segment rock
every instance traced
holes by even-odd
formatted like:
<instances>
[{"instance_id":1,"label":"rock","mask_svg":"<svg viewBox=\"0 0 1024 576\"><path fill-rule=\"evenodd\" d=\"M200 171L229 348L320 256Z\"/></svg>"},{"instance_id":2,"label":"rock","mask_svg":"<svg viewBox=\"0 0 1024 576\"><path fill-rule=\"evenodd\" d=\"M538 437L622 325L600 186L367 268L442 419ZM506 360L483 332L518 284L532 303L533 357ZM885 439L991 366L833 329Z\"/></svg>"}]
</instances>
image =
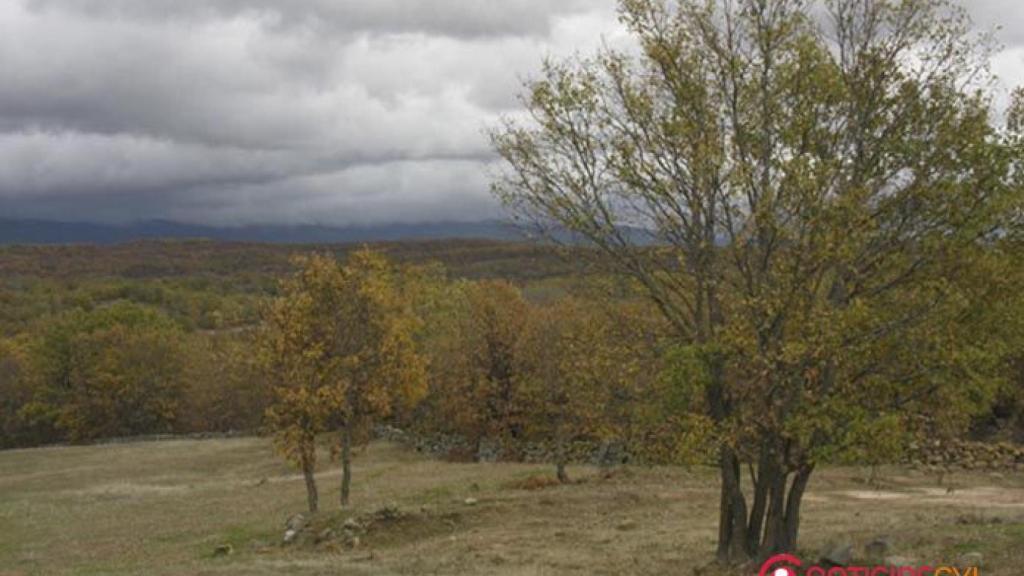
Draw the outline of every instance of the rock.
<instances>
[{"instance_id":1,"label":"rock","mask_svg":"<svg viewBox=\"0 0 1024 576\"><path fill-rule=\"evenodd\" d=\"M625 520L616 527L619 531L629 531L633 530L637 528L637 523L632 520Z\"/></svg>"},{"instance_id":2,"label":"rock","mask_svg":"<svg viewBox=\"0 0 1024 576\"><path fill-rule=\"evenodd\" d=\"M867 558L873 562L883 561L890 552L892 547L888 537L879 537L866 544L865 549L865 554Z\"/></svg>"},{"instance_id":3,"label":"rock","mask_svg":"<svg viewBox=\"0 0 1024 576\"><path fill-rule=\"evenodd\" d=\"M285 525L287 530L301 531L305 527L308 522L308 520L304 514L299 513L292 516L287 520Z\"/></svg>"},{"instance_id":4,"label":"rock","mask_svg":"<svg viewBox=\"0 0 1024 576\"><path fill-rule=\"evenodd\" d=\"M477 499L472 497L469 497L464 500L464 504L468 506L474 506L478 504L478 500Z\"/></svg>"},{"instance_id":5,"label":"rock","mask_svg":"<svg viewBox=\"0 0 1024 576\"><path fill-rule=\"evenodd\" d=\"M984 563L984 558L982 553L978 552L971 552L960 555L957 559L957 565L961 568L982 568Z\"/></svg>"},{"instance_id":6,"label":"rock","mask_svg":"<svg viewBox=\"0 0 1024 576\"><path fill-rule=\"evenodd\" d=\"M374 519L382 521L391 521L399 519L403 516L399 508L395 505L386 505L377 510L374 514Z\"/></svg>"},{"instance_id":7,"label":"rock","mask_svg":"<svg viewBox=\"0 0 1024 576\"><path fill-rule=\"evenodd\" d=\"M218 546L214 549L213 556L216 557L222 557L231 555L234 552L232 544L223 544Z\"/></svg>"},{"instance_id":8,"label":"rock","mask_svg":"<svg viewBox=\"0 0 1024 576\"><path fill-rule=\"evenodd\" d=\"M357 548L360 546L361 542L359 537L358 536L354 536L350 541L350 546L353 548Z\"/></svg>"},{"instance_id":9,"label":"rock","mask_svg":"<svg viewBox=\"0 0 1024 576\"><path fill-rule=\"evenodd\" d=\"M283 541L286 544L293 542L298 535L308 524L308 520L305 515L300 513L292 516L286 521L286 529L284 534Z\"/></svg>"},{"instance_id":10,"label":"rock","mask_svg":"<svg viewBox=\"0 0 1024 576\"><path fill-rule=\"evenodd\" d=\"M351 517L347 519L343 524L343 528L348 531L357 531L362 529L362 527L356 519Z\"/></svg>"},{"instance_id":11,"label":"rock","mask_svg":"<svg viewBox=\"0 0 1024 576\"><path fill-rule=\"evenodd\" d=\"M853 557L853 545L847 542L830 544L825 547L821 557L822 562L832 566L845 566L851 564Z\"/></svg>"}]
</instances>

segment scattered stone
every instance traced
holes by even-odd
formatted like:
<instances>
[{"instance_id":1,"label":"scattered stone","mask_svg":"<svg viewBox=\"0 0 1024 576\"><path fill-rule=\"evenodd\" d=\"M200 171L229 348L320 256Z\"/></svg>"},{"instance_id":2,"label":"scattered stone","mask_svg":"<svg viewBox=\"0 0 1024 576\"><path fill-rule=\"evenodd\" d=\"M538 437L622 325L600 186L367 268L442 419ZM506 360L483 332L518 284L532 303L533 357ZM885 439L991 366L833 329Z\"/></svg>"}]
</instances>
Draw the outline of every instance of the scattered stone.
<instances>
[{"instance_id":1,"label":"scattered stone","mask_svg":"<svg viewBox=\"0 0 1024 576\"><path fill-rule=\"evenodd\" d=\"M223 544L217 546L214 550L213 557L222 557L231 555L234 552L232 544Z\"/></svg>"},{"instance_id":2,"label":"scattered stone","mask_svg":"<svg viewBox=\"0 0 1024 576\"><path fill-rule=\"evenodd\" d=\"M971 552L960 555L957 560L958 567L963 568L974 568L972 567L982 568L984 563L984 557L982 553L978 552Z\"/></svg>"},{"instance_id":3,"label":"scattered stone","mask_svg":"<svg viewBox=\"0 0 1024 576\"><path fill-rule=\"evenodd\" d=\"M362 529L362 527L358 521L354 518L349 517L343 524L343 528L347 531L357 531Z\"/></svg>"},{"instance_id":4,"label":"scattered stone","mask_svg":"<svg viewBox=\"0 0 1024 576\"><path fill-rule=\"evenodd\" d=\"M853 545L848 542L830 544L824 548L821 558L822 562L834 566L845 566L851 564L853 557Z\"/></svg>"},{"instance_id":5,"label":"scattered stone","mask_svg":"<svg viewBox=\"0 0 1024 576\"><path fill-rule=\"evenodd\" d=\"M305 527L308 522L308 520L304 514L299 513L290 517L286 522L286 529L291 530L299 531Z\"/></svg>"},{"instance_id":6,"label":"scattered stone","mask_svg":"<svg viewBox=\"0 0 1024 576\"><path fill-rule=\"evenodd\" d=\"M464 504L468 506L474 506L478 504L478 499L471 497L469 497L464 500Z\"/></svg>"},{"instance_id":7,"label":"scattered stone","mask_svg":"<svg viewBox=\"0 0 1024 576\"><path fill-rule=\"evenodd\" d=\"M377 510L374 514L374 519L381 521L391 521L399 519L404 515L396 505L387 505Z\"/></svg>"},{"instance_id":8,"label":"scattered stone","mask_svg":"<svg viewBox=\"0 0 1024 576\"><path fill-rule=\"evenodd\" d=\"M629 531L633 530L637 528L637 524L634 520L628 519L619 524L616 528L621 531Z\"/></svg>"},{"instance_id":9,"label":"scattered stone","mask_svg":"<svg viewBox=\"0 0 1024 576\"><path fill-rule=\"evenodd\" d=\"M308 520L305 515L300 513L294 515L287 520L283 541L286 544L293 542L299 534L308 524Z\"/></svg>"}]
</instances>

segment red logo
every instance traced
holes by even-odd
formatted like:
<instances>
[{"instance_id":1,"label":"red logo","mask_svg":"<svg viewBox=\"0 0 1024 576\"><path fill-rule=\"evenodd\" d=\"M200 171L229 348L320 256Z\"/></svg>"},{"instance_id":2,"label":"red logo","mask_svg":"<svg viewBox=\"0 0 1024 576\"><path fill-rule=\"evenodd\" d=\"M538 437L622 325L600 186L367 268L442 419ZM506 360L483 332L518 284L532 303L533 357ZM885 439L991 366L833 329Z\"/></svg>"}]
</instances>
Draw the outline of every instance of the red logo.
<instances>
[{"instance_id":1,"label":"red logo","mask_svg":"<svg viewBox=\"0 0 1024 576\"><path fill-rule=\"evenodd\" d=\"M762 566L758 576L797 576L796 569L802 567L801 561L794 556L787 554L779 554L768 559Z\"/></svg>"}]
</instances>

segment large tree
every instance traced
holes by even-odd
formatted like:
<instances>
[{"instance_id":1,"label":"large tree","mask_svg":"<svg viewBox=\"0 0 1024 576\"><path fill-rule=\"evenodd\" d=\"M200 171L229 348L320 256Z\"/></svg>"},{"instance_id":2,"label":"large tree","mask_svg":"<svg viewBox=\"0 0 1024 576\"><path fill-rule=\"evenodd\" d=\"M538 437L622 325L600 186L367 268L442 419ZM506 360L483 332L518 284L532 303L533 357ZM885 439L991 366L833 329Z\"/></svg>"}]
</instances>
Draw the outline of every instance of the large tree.
<instances>
[{"instance_id":1,"label":"large tree","mask_svg":"<svg viewBox=\"0 0 1024 576\"><path fill-rule=\"evenodd\" d=\"M605 50L593 59L546 64L543 76L527 85L527 118L509 121L493 133L493 143L508 167L495 184L496 193L516 214L561 236L566 229L584 238L620 270L641 282L701 371L691 380L703 395L702 409L714 426L721 480L718 558L729 562L795 548L802 497L816 465L843 450L864 447L865 436L896 431L944 410L962 414L987 396L999 365L990 335L971 319L978 304L1001 295L987 281L1000 276L1002 245L1019 212L1019 146L1013 128L996 124L987 85L985 45L970 37L964 13L944 0L677 0L621 0L621 17L636 39L636 51ZM751 499L742 490L744 462L750 465Z\"/></svg>"}]
</instances>

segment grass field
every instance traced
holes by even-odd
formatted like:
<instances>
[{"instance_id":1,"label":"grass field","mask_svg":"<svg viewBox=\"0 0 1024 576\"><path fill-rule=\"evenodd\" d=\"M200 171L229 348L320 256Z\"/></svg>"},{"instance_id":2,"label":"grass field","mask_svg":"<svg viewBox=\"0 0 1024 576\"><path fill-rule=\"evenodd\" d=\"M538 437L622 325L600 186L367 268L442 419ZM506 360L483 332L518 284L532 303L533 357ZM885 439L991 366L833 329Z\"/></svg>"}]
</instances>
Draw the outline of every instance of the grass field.
<instances>
[{"instance_id":1,"label":"grass field","mask_svg":"<svg viewBox=\"0 0 1024 576\"><path fill-rule=\"evenodd\" d=\"M542 466L513 464L451 464L425 459L400 447L382 443L372 445L356 459L352 511L337 511L338 471L331 465L319 474L323 512L316 522L340 524L348 515L365 515L386 506L398 507L404 518L367 533L357 547L305 544L281 546L285 519L304 508L303 481L276 456L265 439L245 439L152 442L0 452L0 575L117 575L540 574L689 574L710 561L714 543L717 500L715 473L709 469L626 468L606 479L588 467L569 470L583 483L526 490L522 481L551 471ZM894 554L933 564L952 560L966 552L982 552L985 564L979 576L1014 576L1024 573L1024 479L1007 475L955 475L945 481L955 489L937 486L935 478L903 469L885 470L882 487L865 485L861 469L829 469L816 476L806 500L801 542L808 559L831 541L848 541L861 550L864 543L884 534L892 543ZM214 549L229 543L232 554L215 558Z\"/></svg>"}]
</instances>

